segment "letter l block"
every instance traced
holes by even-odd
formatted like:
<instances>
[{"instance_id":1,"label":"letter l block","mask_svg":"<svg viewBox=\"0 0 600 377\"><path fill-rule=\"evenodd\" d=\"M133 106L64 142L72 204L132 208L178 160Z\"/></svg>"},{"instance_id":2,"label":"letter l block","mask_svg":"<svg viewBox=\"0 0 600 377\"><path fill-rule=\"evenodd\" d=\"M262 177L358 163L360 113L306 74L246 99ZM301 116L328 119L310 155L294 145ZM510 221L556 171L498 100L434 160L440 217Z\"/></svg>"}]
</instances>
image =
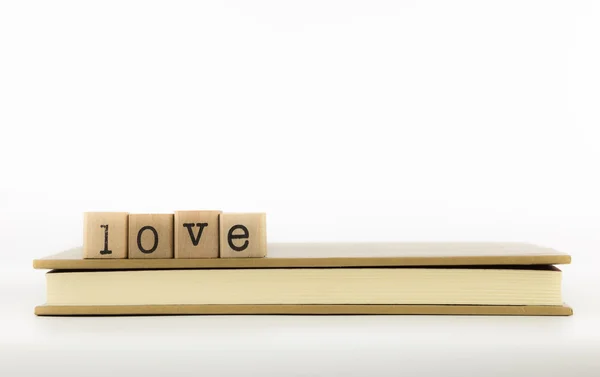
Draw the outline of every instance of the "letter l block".
<instances>
[{"instance_id":1,"label":"letter l block","mask_svg":"<svg viewBox=\"0 0 600 377\"><path fill-rule=\"evenodd\" d=\"M83 250L83 257L87 259L122 259L127 258L128 250L128 212L84 212L84 219Z\"/></svg>"}]
</instances>

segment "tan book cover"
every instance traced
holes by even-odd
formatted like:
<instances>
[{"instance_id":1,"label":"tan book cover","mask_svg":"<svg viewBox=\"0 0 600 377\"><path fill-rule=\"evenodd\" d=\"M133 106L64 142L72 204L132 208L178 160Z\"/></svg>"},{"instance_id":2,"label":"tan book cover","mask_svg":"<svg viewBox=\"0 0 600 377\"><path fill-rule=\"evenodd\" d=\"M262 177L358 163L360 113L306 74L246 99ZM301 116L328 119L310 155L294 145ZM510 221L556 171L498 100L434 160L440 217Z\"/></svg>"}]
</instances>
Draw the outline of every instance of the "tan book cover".
<instances>
[{"instance_id":1,"label":"tan book cover","mask_svg":"<svg viewBox=\"0 0 600 377\"><path fill-rule=\"evenodd\" d=\"M569 316L573 314L572 309L566 305L556 306L481 305L132 305L96 306L61 306L43 305L35 307L35 314L42 316L106 315L237 315L241 314L256 315L263 315L267 314L276 315L496 315L519 316Z\"/></svg>"},{"instance_id":2,"label":"tan book cover","mask_svg":"<svg viewBox=\"0 0 600 377\"><path fill-rule=\"evenodd\" d=\"M153 259L83 259L83 248L76 248L33 261L34 269L84 270L113 269L181 269L212 268L265 268L324 267L432 266L473 265L495 265L570 264L571 256L550 248L524 243L509 243L475 242L469 243L435 242L432 243L268 243L267 256L262 258Z\"/></svg>"}]
</instances>

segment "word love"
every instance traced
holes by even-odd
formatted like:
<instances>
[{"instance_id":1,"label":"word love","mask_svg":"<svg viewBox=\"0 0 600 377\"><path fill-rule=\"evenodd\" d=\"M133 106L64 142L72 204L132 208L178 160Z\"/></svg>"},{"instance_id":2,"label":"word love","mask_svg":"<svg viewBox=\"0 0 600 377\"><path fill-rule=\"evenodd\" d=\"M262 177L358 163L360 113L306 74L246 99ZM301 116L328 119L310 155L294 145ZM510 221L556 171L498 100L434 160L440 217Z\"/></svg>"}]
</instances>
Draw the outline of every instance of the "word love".
<instances>
[{"instance_id":1,"label":"word love","mask_svg":"<svg viewBox=\"0 0 600 377\"><path fill-rule=\"evenodd\" d=\"M223 213L219 211L175 211L174 214L132 214L125 212L84 212L84 258L106 258L110 259L135 258L224 258L265 257L267 249L266 236L266 213Z\"/></svg>"}]
</instances>

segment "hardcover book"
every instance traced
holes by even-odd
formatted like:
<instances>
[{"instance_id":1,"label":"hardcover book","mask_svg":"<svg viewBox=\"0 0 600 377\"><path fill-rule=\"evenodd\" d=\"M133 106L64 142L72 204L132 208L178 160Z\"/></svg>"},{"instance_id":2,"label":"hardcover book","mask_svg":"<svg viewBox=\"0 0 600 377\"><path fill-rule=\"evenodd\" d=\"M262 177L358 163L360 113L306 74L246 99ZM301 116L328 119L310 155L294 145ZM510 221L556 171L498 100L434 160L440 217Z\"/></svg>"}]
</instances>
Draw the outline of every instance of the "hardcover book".
<instances>
[{"instance_id":1,"label":"hardcover book","mask_svg":"<svg viewBox=\"0 0 600 377\"><path fill-rule=\"evenodd\" d=\"M571 315L572 311L563 301L561 290L562 272L555 265L570 263L570 256L552 249L528 244L514 243L290 243L268 245L268 256L264 258L198 259L83 259L81 247L34 261L34 268L52 270L46 274L47 288L47 303L35 309L37 315L120 315L143 314L424 314Z\"/></svg>"}]
</instances>

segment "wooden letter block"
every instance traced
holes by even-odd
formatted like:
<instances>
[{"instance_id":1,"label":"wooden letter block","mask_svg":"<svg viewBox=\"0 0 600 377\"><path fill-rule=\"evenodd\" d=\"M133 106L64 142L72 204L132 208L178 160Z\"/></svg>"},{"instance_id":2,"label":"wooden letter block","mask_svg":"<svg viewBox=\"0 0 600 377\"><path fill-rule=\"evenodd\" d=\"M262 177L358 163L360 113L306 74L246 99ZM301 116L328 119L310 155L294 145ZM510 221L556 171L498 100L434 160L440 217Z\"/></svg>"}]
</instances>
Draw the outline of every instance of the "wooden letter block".
<instances>
[{"instance_id":1,"label":"wooden letter block","mask_svg":"<svg viewBox=\"0 0 600 377\"><path fill-rule=\"evenodd\" d=\"M136 259L140 258L159 259L173 258L173 230L174 214L131 214L129 217L129 258Z\"/></svg>"},{"instance_id":2,"label":"wooden letter block","mask_svg":"<svg viewBox=\"0 0 600 377\"><path fill-rule=\"evenodd\" d=\"M127 258L128 248L128 212L84 212L84 233L83 238L84 248L84 258L97 258L118 259Z\"/></svg>"},{"instance_id":3,"label":"wooden letter block","mask_svg":"<svg viewBox=\"0 0 600 377\"><path fill-rule=\"evenodd\" d=\"M220 258L265 257L267 253L266 230L266 213L225 213L220 215Z\"/></svg>"},{"instance_id":4,"label":"wooden letter block","mask_svg":"<svg viewBox=\"0 0 600 377\"><path fill-rule=\"evenodd\" d=\"M219 216L222 211L175 211L175 258L219 258Z\"/></svg>"}]
</instances>

